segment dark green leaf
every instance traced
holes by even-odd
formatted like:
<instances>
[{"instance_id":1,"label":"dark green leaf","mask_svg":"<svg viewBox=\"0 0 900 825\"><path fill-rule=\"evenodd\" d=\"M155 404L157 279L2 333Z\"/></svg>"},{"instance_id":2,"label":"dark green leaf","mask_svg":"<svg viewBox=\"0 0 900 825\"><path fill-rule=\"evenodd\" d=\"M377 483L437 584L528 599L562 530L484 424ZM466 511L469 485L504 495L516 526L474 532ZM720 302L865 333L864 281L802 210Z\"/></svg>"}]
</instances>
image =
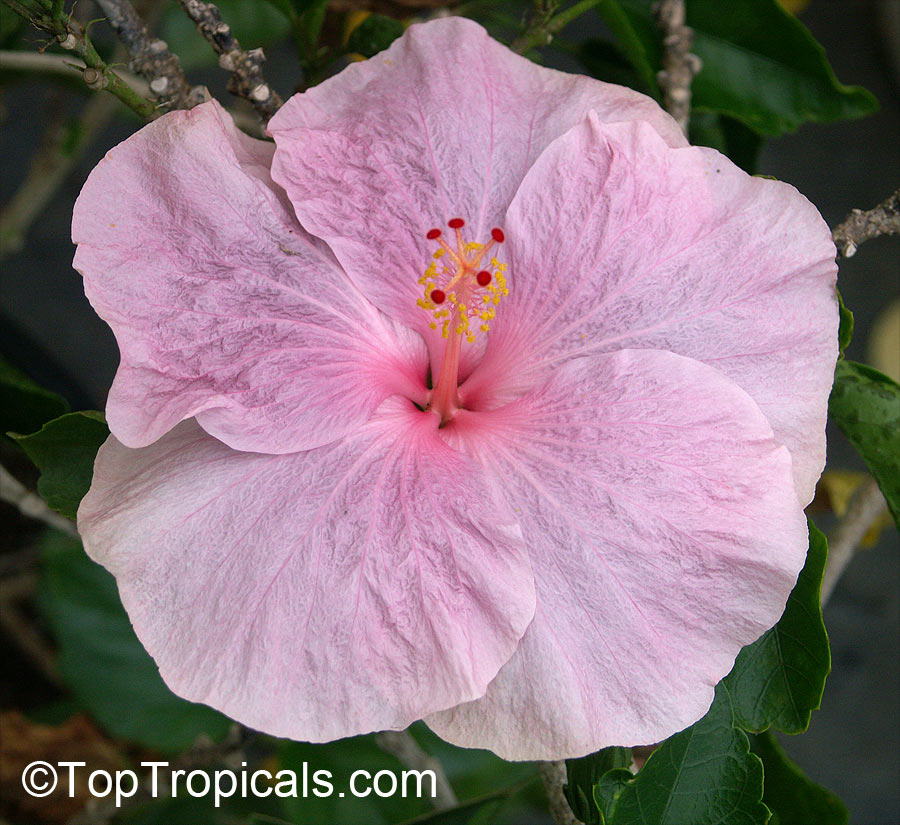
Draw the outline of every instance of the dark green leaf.
<instances>
[{"instance_id":1,"label":"dark green leaf","mask_svg":"<svg viewBox=\"0 0 900 825\"><path fill-rule=\"evenodd\" d=\"M200 798L194 798L185 794L180 785L178 798L167 797L161 793L159 798L133 807L125 804L122 811L111 821L116 825L234 825L245 821L238 809L253 801L257 803L261 801L253 797L248 801L236 796L226 800L218 807L214 806L214 792ZM268 818L262 817L246 821L268 825L293 825Z\"/></svg>"},{"instance_id":2,"label":"dark green leaf","mask_svg":"<svg viewBox=\"0 0 900 825\"><path fill-rule=\"evenodd\" d=\"M611 822L614 808L619 796L625 788L634 778L630 771L625 769L615 769L602 775L593 789L594 802L601 815L600 821L601 825Z\"/></svg>"},{"instance_id":3,"label":"dark green leaf","mask_svg":"<svg viewBox=\"0 0 900 825\"><path fill-rule=\"evenodd\" d=\"M19 36L27 25L27 20L16 13L5 11L0 17L0 45L4 48L9 48L14 45Z\"/></svg>"},{"instance_id":4,"label":"dark green leaf","mask_svg":"<svg viewBox=\"0 0 900 825\"><path fill-rule=\"evenodd\" d=\"M296 823L292 823L279 817L276 817L264 814L255 813L250 815L249 819L247 821L247 825L296 825Z\"/></svg>"},{"instance_id":5,"label":"dark green leaf","mask_svg":"<svg viewBox=\"0 0 900 825\"><path fill-rule=\"evenodd\" d=\"M837 291L839 306L840 319L839 330L839 347L842 354L849 345L852 339L854 328L854 318L853 314L845 305L839 291Z\"/></svg>"},{"instance_id":6,"label":"dark green leaf","mask_svg":"<svg viewBox=\"0 0 900 825\"><path fill-rule=\"evenodd\" d=\"M695 32L693 50L704 64L692 84L694 110L724 114L737 119L761 134L775 136L795 130L804 122L827 122L868 115L877 110L877 101L865 88L844 86L838 82L827 60L823 49L804 26L774 0L732 0L724 14L721 0L687 0L687 23ZM609 0L618 3L631 22L631 31L640 38L654 70L660 68L660 36L652 17L652 0Z\"/></svg>"},{"instance_id":7,"label":"dark green leaf","mask_svg":"<svg viewBox=\"0 0 900 825\"><path fill-rule=\"evenodd\" d=\"M310 0L300 18L300 29L303 41L306 45L307 54L310 58L315 54L328 5L328 0Z\"/></svg>"},{"instance_id":8,"label":"dark green leaf","mask_svg":"<svg viewBox=\"0 0 900 825\"><path fill-rule=\"evenodd\" d=\"M764 803L774 812L769 825L846 825L849 819L848 810L834 794L813 782L788 757L772 732L768 731L752 738L753 751L761 758L764 768Z\"/></svg>"},{"instance_id":9,"label":"dark green leaf","mask_svg":"<svg viewBox=\"0 0 900 825\"><path fill-rule=\"evenodd\" d=\"M712 705L706 716L689 728L669 738L654 751L641 771L624 786L613 804L608 823L615 825L761 825L767 821L769 812L761 800L763 791L763 773L761 761L750 753L747 736L733 725L731 704L726 687L720 682Z\"/></svg>"},{"instance_id":10,"label":"dark green leaf","mask_svg":"<svg viewBox=\"0 0 900 825\"><path fill-rule=\"evenodd\" d=\"M724 154L745 171L752 175L756 172L759 156L764 140L760 135L739 121L724 115L698 111L693 113L690 122L690 142L695 145L707 146L716 149Z\"/></svg>"},{"instance_id":11,"label":"dark green leaf","mask_svg":"<svg viewBox=\"0 0 900 825\"><path fill-rule=\"evenodd\" d=\"M630 748L609 747L583 758L566 760L567 783L564 787L565 796L574 814L587 825L602 825L602 819L594 798L594 788L604 774L610 771L628 767L631 763L632 757Z\"/></svg>"},{"instance_id":12,"label":"dark green leaf","mask_svg":"<svg viewBox=\"0 0 900 825\"><path fill-rule=\"evenodd\" d=\"M416 723L410 729L411 733L425 751L439 759L459 799L482 797L491 794L498 788L515 786L532 781L537 785L537 771L533 762L509 762L498 757L490 751L456 747L439 738L422 723Z\"/></svg>"},{"instance_id":13,"label":"dark green leaf","mask_svg":"<svg viewBox=\"0 0 900 825\"><path fill-rule=\"evenodd\" d=\"M591 76L605 82L626 86L645 93L649 91L631 64L618 47L613 43L595 38L589 38L577 46L577 55L584 67L585 72Z\"/></svg>"},{"instance_id":14,"label":"dark green leaf","mask_svg":"<svg viewBox=\"0 0 900 825\"><path fill-rule=\"evenodd\" d=\"M89 489L92 478L94 460L99 449L109 434L103 415L98 412L89 411L66 414L47 423L39 431L27 436L16 436L15 439L42 472L36 488L49 506L74 520L80 502Z\"/></svg>"},{"instance_id":15,"label":"dark green leaf","mask_svg":"<svg viewBox=\"0 0 900 825\"><path fill-rule=\"evenodd\" d=\"M347 45L348 52L361 54L366 57L371 57L387 48L392 42L403 34L405 30L404 26L399 20L376 14L372 14L364 19L351 33Z\"/></svg>"},{"instance_id":16,"label":"dark green leaf","mask_svg":"<svg viewBox=\"0 0 900 825\"><path fill-rule=\"evenodd\" d=\"M307 762L309 791L306 798L282 798L282 814L286 819L309 825L332 825L336 823L366 823L370 825L384 825L423 814L431 809L427 795L421 799L416 796L414 782L406 798L401 798L400 790L388 797L380 797L374 791L365 797L357 797L349 790L350 778L354 771L364 769L373 776L380 771L392 771L399 778L404 766L394 757L377 746L374 735L366 735L324 744L312 744L296 742L284 742L280 752L280 768L295 771L300 778L303 774L303 765ZM326 797L315 796L314 771L330 771L334 793ZM364 790L371 780L363 778L358 779L359 790ZM424 794L431 790L427 778L423 782Z\"/></svg>"},{"instance_id":17,"label":"dark green leaf","mask_svg":"<svg viewBox=\"0 0 900 825\"><path fill-rule=\"evenodd\" d=\"M819 707L827 675L830 671L830 651L820 605L820 592L827 552L827 543L824 535L810 522L810 544L806 562L789 597L783 616L775 626L739 653L733 669L725 679L732 700L736 723L747 730L759 732L771 726L788 733L800 733L808 727L812 711Z\"/></svg>"},{"instance_id":18,"label":"dark green leaf","mask_svg":"<svg viewBox=\"0 0 900 825\"><path fill-rule=\"evenodd\" d=\"M21 434L33 433L48 421L66 413L70 407L63 398L41 387L3 359L0 359L0 433L11 432Z\"/></svg>"},{"instance_id":19,"label":"dark green leaf","mask_svg":"<svg viewBox=\"0 0 900 825\"><path fill-rule=\"evenodd\" d=\"M410 820L406 820L399 825L494 825L496 818L506 801L507 792L499 791L488 798L469 801L449 809L428 813Z\"/></svg>"},{"instance_id":20,"label":"dark green leaf","mask_svg":"<svg viewBox=\"0 0 900 825\"><path fill-rule=\"evenodd\" d=\"M601 0L596 8L615 38L621 50L633 67L640 81L640 85L632 87L661 100L653 61L654 57L648 50L648 43L652 42L652 37L648 38L646 32L639 32L640 22L625 11L617 0Z\"/></svg>"},{"instance_id":21,"label":"dark green leaf","mask_svg":"<svg viewBox=\"0 0 900 825\"><path fill-rule=\"evenodd\" d=\"M858 451L879 485L894 519L900 528L900 386L889 377L866 365L842 359L836 365L834 386L829 401L829 414Z\"/></svg>"},{"instance_id":22,"label":"dark green leaf","mask_svg":"<svg viewBox=\"0 0 900 825\"><path fill-rule=\"evenodd\" d=\"M254 0L217 0L216 5L244 49L250 49L267 45L286 36L290 27L289 20L282 11L272 5ZM177 4L171 4L162 17L161 36L167 43L171 51L178 55L184 68L188 69L216 64L218 57L212 48L198 32L192 22Z\"/></svg>"},{"instance_id":23,"label":"dark green leaf","mask_svg":"<svg viewBox=\"0 0 900 825\"><path fill-rule=\"evenodd\" d=\"M170 753L188 748L202 732L216 740L224 736L230 725L229 720L206 706L190 703L175 696L164 684L153 661L140 644L120 603L114 578L86 556L77 541L60 534L49 534L46 541L39 603L50 624L59 646L59 670L79 701L112 735Z\"/></svg>"}]
</instances>

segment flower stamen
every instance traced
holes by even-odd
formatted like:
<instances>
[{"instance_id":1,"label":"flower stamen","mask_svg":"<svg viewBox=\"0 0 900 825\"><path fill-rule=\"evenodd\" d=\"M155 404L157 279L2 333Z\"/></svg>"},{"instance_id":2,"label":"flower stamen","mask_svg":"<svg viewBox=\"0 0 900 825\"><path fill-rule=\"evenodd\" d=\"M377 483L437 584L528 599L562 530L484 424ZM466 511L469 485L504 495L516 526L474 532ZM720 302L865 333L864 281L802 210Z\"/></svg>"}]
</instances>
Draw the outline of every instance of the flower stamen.
<instances>
[{"instance_id":1,"label":"flower stamen","mask_svg":"<svg viewBox=\"0 0 900 825\"><path fill-rule=\"evenodd\" d=\"M454 216L447 225L456 235L456 249L447 243L440 228L432 228L425 234L428 240L437 242L438 246L418 283L425 289L416 304L432 314L431 329L440 329L442 337L447 340L438 381L432 393L430 408L439 413L444 423L450 418L458 407L457 389L460 351L463 338L469 343L474 343L478 332L487 333L502 297L508 294L505 274L506 266L493 256L487 266L482 264L494 246L505 242L505 234L499 227L492 228L488 243L464 242L462 232L466 221Z\"/></svg>"}]
</instances>

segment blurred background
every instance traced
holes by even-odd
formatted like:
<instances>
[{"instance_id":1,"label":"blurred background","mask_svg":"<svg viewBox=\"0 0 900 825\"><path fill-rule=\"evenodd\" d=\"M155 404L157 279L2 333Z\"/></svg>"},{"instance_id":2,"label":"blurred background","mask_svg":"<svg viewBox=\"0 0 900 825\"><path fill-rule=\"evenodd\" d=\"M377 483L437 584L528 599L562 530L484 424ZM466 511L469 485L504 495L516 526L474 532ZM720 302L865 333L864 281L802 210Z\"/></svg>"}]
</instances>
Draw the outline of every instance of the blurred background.
<instances>
[{"instance_id":1,"label":"blurred background","mask_svg":"<svg viewBox=\"0 0 900 825\"><path fill-rule=\"evenodd\" d=\"M94 314L83 295L79 276L71 267L73 248L68 235L73 203L89 171L108 149L137 129L140 121L112 97L90 97L79 77L43 76L6 67L0 75L0 203L17 207L5 213L0 284L0 354L36 382L64 396L73 409L101 409L117 363L117 350L109 329ZM834 658L822 705L805 735L781 738L787 751L811 777L840 795L859 825L892 825L900 821L900 632L900 541L890 526L854 558L824 611ZM881 110L863 119L802 125L796 132L765 141L755 171L790 182L806 195L834 228L853 207L873 207L900 184L900 0L813 0L788 4L821 43L841 83L862 85L877 97ZM856 332L847 357L875 365L897 378L900 367L900 238L873 240L840 265L840 287L845 303L855 314ZM50 721L66 719L75 707L68 685L39 664L17 633L33 632L52 657L60 640L53 616L24 601L26 631L5 621L0 629L0 711L17 710ZM267 54L266 77L285 99L303 83L303 71L289 39L285 19L269 3L233 0L219 4L246 48L263 44ZM206 84L222 102L230 99L213 55L172 2L144 4L172 50L179 54L192 82ZM338 0L329 7L323 36L340 39L354 18L345 12L364 7L402 18L428 13L426 0ZM584 53L577 44L609 35L599 15L585 15L561 35L565 48L544 51L543 62L568 70L584 71ZM41 529L4 502L0 507L0 561L44 541ZM3 47L35 53L44 44L38 31L18 25L9 9L1 6ZM837 430L829 433L828 468L840 471L865 469L854 451ZM3 461L25 484L33 484L36 472L4 445ZM86 679L104 679L101 653L84 650L82 665ZM514 26L522 10L504 3L505 16L496 26ZM83 20L103 16L85 0L75 10ZM541 816L525 803L515 821L541 821ZM827 532L832 516L820 501L816 521ZM128 714L127 692L109 712ZM490 16L491 11L468 4L474 16ZM485 790L490 790L490 774L485 766ZM46 581L37 591L48 599Z\"/></svg>"}]
</instances>

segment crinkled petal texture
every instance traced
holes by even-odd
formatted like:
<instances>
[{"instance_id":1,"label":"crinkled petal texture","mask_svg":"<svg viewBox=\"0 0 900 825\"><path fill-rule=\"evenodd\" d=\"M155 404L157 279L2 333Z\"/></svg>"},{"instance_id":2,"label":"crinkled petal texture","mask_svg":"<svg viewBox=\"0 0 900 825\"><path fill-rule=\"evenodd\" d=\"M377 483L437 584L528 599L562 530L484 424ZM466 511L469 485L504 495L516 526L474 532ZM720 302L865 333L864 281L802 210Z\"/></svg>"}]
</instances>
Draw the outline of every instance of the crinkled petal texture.
<instances>
[{"instance_id":1,"label":"crinkled petal texture","mask_svg":"<svg viewBox=\"0 0 900 825\"><path fill-rule=\"evenodd\" d=\"M458 215L468 222L469 240L484 241L492 225L501 225L512 198L532 164L548 144L595 109L604 121L646 120L673 146L686 143L676 123L651 99L626 88L536 66L490 38L483 28L468 19L452 17L412 26L388 50L343 72L306 92L292 97L267 126L277 145L272 175L286 190L304 227L327 242L356 285L380 308L432 340L428 315L417 308L418 280L435 248L424 233Z\"/></svg>"},{"instance_id":2,"label":"crinkled petal texture","mask_svg":"<svg viewBox=\"0 0 900 825\"><path fill-rule=\"evenodd\" d=\"M424 714L481 696L501 665L509 659L532 617L535 604L533 576L518 526L478 467L440 439L433 420L406 401L389 398L369 422L349 438L297 455L267 455L233 451L189 421L181 424L153 445L135 451L110 438L98 455L92 488L80 506L78 524L88 553L115 575L124 605L142 642L154 657L167 684L182 697L210 704L243 723L275 735L320 742L373 730L404 727Z\"/></svg>"},{"instance_id":3,"label":"crinkled petal texture","mask_svg":"<svg viewBox=\"0 0 900 825\"><path fill-rule=\"evenodd\" d=\"M192 110L169 113L112 150L91 174L75 206L72 238L79 244L74 266L84 275L85 291L99 315L111 325L120 346L121 364L109 396L106 414L113 434L131 448L149 445L183 419L195 416L205 430L236 449L284 453L325 444L363 423L387 396L400 391L411 398L425 398L426 350L417 336L384 317L360 294L322 243L307 236L268 175L274 147L241 134L218 103L210 102Z\"/></svg>"},{"instance_id":4,"label":"crinkled petal texture","mask_svg":"<svg viewBox=\"0 0 900 825\"><path fill-rule=\"evenodd\" d=\"M777 621L805 558L807 525L794 490L789 452L775 442L766 419L749 396L712 367L665 351L631 350L576 359L562 366L544 387L494 412L460 414L455 434L502 478L528 544L538 590L537 612L516 653L480 699L426 719L438 734L459 745L487 747L509 760L576 757L606 746L657 742L694 722L708 709L717 682L730 670L737 652Z\"/></svg>"},{"instance_id":5,"label":"crinkled petal texture","mask_svg":"<svg viewBox=\"0 0 900 825\"><path fill-rule=\"evenodd\" d=\"M827 403L837 352L836 268L830 231L814 207L790 185L748 176L720 154L707 148L670 148L647 123L604 124L600 115L593 114L546 148L519 188L506 220L510 294L499 308L483 360L462 391L467 405L487 408L519 393L573 356L630 348L665 349L713 365L752 396L792 455L797 489L803 504L809 503L824 462Z\"/></svg>"}]
</instances>

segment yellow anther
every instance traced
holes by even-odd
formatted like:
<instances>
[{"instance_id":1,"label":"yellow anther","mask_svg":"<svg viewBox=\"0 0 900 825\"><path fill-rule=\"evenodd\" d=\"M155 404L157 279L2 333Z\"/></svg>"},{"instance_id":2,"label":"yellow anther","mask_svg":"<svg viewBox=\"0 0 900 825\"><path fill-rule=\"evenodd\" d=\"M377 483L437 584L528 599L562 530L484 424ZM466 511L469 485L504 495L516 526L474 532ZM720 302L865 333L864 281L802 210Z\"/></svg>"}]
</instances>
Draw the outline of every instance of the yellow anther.
<instances>
[{"instance_id":1,"label":"yellow anther","mask_svg":"<svg viewBox=\"0 0 900 825\"><path fill-rule=\"evenodd\" d=\"M418 282L422 290L416 304L430 313L429 325L431 329L440 329L444 339L454 332L470 342L474 341L478 332L488 332L491 320L496 314L494 308L508 291L503 273L507 266L493 257L489 269L482 261L497 241L496 237L487 244L463 240L458 226L452 226L456 231L456 242L454 246L448 245L449 238L443 238L438 230L436 239L440 246L434 252ZM478 284L478 274L485 268L491 276L487 284ZM441 303L435 303L431 296L437 291Z\"/></svg>"}]
</instances>

